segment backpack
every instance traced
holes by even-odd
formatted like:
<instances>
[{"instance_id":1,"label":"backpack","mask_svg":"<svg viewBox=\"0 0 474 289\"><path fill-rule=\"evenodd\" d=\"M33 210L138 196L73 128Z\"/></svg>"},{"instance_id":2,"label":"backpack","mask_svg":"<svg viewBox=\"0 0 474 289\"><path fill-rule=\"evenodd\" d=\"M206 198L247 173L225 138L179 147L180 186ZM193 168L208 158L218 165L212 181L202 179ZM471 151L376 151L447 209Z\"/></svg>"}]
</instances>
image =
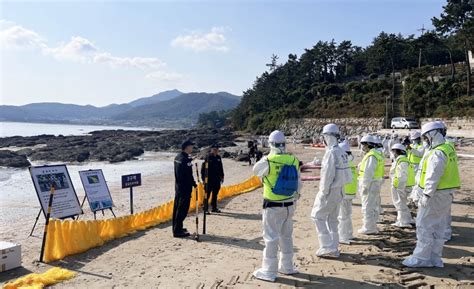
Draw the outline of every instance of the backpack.
<instances>
[{"instance_id":1,"label":"backpack","mask_svg":"<svg viewBox=\"0 0 474 289\"><path fill-rule=\"evenodd\" d=\"M282 168L279 173L275 186L272 188L272 192L277 195L292 197L297 190L298 186L298 172L295 165L291 164L292 165L284 164Z\"/></svg>"}]
</instances>

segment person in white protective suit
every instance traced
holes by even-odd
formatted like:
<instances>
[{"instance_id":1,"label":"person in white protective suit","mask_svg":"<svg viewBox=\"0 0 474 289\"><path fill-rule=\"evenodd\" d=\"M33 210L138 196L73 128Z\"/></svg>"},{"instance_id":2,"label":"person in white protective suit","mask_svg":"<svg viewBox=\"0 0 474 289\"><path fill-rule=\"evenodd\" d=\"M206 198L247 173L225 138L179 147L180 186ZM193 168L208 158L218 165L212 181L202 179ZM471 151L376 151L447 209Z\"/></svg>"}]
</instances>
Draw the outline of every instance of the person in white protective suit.
<instances>
[{"instance_id":1,"label":"person in white protective suit","mask_svg":"<svg viewBox=\"0 0 474 289\"><path fill-rule=\"evenodd\" d=\"M384 150L384 156L388 158L389 156L390 158L390 149L389 144L390 138L389 140L389 135L385 135L384 140L383 138L382 143Z\"/></svg>"},{"instance_id":2,"label":"person in white protective suit","mask_svg":"<svg viewBox=\"0 0 474 289\"><path fill-rule=\"evenodd\" d=\"M388 144L390 149L394 144L399 143L400 143L400 141L399 137L397 133L393 133L390 139ZM393 160L394 160L394 158L390 150L390 159Z\"/></svg>"},{"instance_id":3,"label":"person in white protective suit","mask_svg":"<svg viewBox=\"0 0 474 289\"><path fill-rule=\"evenodd\" d=\"M385 166L385 157L383 149L383 145L381 137L380 137L376 135L375 134L374 139L376 146L376 148L381 154L383 158L383 162ZM381 222L380 218L384 211L381 201L381 195L379 192L377 201L378 203L378 217L377 222ZM382 182L381 187L383 184L384 179L382 177Z\"/></svg>"},{"instance_id":4,"label":"person in white protective suit","mask_svg":"<svg viewBox=\"0 0 474 289\"><path fill-rule=\"evenodd\" d=\"M422 137L429 145L429 152L426 153L422 164L419 185L423 190L422 195L419 201L419 209L416 222L417 242L416 247L411 255L403 261L403 265L410 267L443 267L442 254L443 246L445 242L445 237L446 221L452 201L454 191L461 186L459 175L458 162L456 152L453 146L445 142L445 126L439 122L430 122L422 126Z\"/></svg>"},{"instance_id":5,"label":"person in white protective suit","mask_svg":"<svg viewBox=\"0 0 474 289\"><path fill-rule=\"evenodd\" d=\"M413 168L416 176L418 172L421 160L425 152L425 148L423 143L421 140L421 133L418 131L414 131L410 133L410 138L411 144L407 148L407 157L410 163ZM408 198L414 202L418 202L421 191L419 187L416 184L412 189L412 190Z\"/></svg>"},{"instance_id":6,"label":"person in white protective suit","mask_svg":"<svg viewBox=\"0 0 474 289\"><path fill-rule=\"evenodd\" d=\"M357 169L353 161L354 158L351 152L349 144L346 142L340 142L339 147L348 155L348 163L352 173L352 182L344 186L344 197L342 201L338 217L339 223L338 231L339 235L339 243L345 244L349 244L353 238L352 211L352 201L355 197L357 190Z\"/></svg>"},{"instance_id":7,"label":"person in white protective suit","mask_svg":"<svg viewBox=\"0 0 474 289\"><path fill-rule=\"evenodd\" d=\"M329 124L324 127L322 132L326 149L321 166L321 177L319 191L316 196L311 215L311 217L315 224L318 235L319 244L319 248L316 253L317 256L326 257L339 257L339 252L338 247L339 243L338 224L338 217L340 206L344 196L344 185L352 181L351 174L346 153L341 150L338 145L338 139L340 134L338 126L334 124Z\"/></svg>"},{"instance_id":8,"label":"person in white protective suit","mask_svg":"<svg viewBox=\"0 0 474 289\"><path fill-rule=\"evenodd\" d=\"M378 230L376 225L379 215L380 204L379 204L381 187L383 182L384 170L384 158L381 152L377 148L376 140L374 136L370 135L365 135L361 141L365 155L359 165L358 188L359 195L361 199L363 222L362 228L358 229L358 233L363 234L377 234Z\"/></svg>"},{"instance_id":9,"label":"person in white protective suit","mask_svg":"<svg viewBox=\"0 0 474 289\"><path fill-rule=\"evenodd\" d=\"M406 155L406 147L401 144L394 144L391 149L392 153L395 157L395 162L393 162L390 171L392 200L397 212L397 221L393 225L399 227L404 227L411 228L414 222L407 204L407 195L411 190L415 182L415 173Z\"/></svg>"},{"instance_id":10,"label":"person in white protective suit","mask_svg":"<svg viewBox=\"0 0 474 289\"><path fill-rule=\"evenodd\" d=\"M274 131L269 135L270 154L262 159L253 166L253 173L262 178L263 186L263 197L264 197L262 218L263 224L263 237L265 244L265 248L263 254L262 266L253 273L253 276L259 279L274 282L278 272L289 275L298 273L293 262L293 242L292 238L293 226L293 217L298 196L302 186L299 173L299 160L286 152L286 142L284 134L279 131ZM281 182L289 179L293 180L280 186ZM283 176L284 173L292 170L293 174Z\"/></svg>"}]
</instances>

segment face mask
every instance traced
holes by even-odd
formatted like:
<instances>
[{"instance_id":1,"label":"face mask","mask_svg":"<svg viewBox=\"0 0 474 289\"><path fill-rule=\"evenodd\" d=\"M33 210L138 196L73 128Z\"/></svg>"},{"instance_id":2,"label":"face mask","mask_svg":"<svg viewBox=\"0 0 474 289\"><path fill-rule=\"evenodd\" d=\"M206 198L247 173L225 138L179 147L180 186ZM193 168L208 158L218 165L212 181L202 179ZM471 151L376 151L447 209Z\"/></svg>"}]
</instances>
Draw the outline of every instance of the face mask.
<instances>
[{"instance_id":1,"label":"face mask","mask_svg":"<svg viewBox=\"0 0 474 289\"><path fill-rule=\"evenodd\" d=\"M423 141L423 146L425 149L429 148L429 143L427 141Z\"/></svg>"}]
</instances>

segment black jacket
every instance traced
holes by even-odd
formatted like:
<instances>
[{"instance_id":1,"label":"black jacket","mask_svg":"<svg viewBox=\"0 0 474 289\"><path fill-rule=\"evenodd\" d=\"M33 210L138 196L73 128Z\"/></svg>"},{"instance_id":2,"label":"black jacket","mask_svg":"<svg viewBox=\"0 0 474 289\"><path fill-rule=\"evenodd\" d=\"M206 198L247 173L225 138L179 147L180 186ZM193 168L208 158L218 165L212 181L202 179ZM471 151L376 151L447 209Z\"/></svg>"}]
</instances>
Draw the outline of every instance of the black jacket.
<instances>
[{"instance_id":1,"label":"black jacket","mask_svg":"<svg viewBox=\"0 0 474 289\"><path fill-rule=\"evenodd\" d=\"M181 152L175 157L174 164L175 175L176 185L180 186L191 187L196 185L193 175L193 169L192 160L187 153Z\"/></svg>"},{"instance_id":2,"label":"black jacket","mask_svg":"<svg viewBox=\"0 0 474 289\"><path fill-rule=\"evenodd\" d=\"M204 183L206 175L205 163L207 162L209 163L208 172L209 173L208 178L208 182L211 184L219 184L224 178L224 173L222 161L221 157L219 155L215 156L209 154L206 158L205 162L202 164L201 171L201 175Z\"/></svg>"}]
</instances>

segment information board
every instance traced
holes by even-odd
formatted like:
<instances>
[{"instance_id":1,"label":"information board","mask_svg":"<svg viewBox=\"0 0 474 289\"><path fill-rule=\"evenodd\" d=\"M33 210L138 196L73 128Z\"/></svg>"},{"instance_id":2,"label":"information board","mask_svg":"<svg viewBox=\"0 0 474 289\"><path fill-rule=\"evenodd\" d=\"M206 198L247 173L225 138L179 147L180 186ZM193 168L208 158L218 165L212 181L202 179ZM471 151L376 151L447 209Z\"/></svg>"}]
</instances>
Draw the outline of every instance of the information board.
<instances>
[{"instance_id":1,"label":"information board","mask_svg":"<svg viewBox=\"0 0 474 289\"><path fill-rule=\"evenodd\" d=\"M54 183L55 190L50 218L54 218L61 219L78 215L83 213L69 174L65 164L60 165L37 166L29 168L33 183L45 217L47 213L51 187Z\"/></svg>"},{"instance_id":2,"label":"information board","mask_svg":"<svg viewBox=\"0 0 474 289\"><path fill-rule=\"evenodd\" d=\"M90 207L93 212L100 210L109 209L113 207L113 201L102 171L101 169L97 169L93 170L81 171L79 173L85 192Z\"/></svg>"}]
</instances>

